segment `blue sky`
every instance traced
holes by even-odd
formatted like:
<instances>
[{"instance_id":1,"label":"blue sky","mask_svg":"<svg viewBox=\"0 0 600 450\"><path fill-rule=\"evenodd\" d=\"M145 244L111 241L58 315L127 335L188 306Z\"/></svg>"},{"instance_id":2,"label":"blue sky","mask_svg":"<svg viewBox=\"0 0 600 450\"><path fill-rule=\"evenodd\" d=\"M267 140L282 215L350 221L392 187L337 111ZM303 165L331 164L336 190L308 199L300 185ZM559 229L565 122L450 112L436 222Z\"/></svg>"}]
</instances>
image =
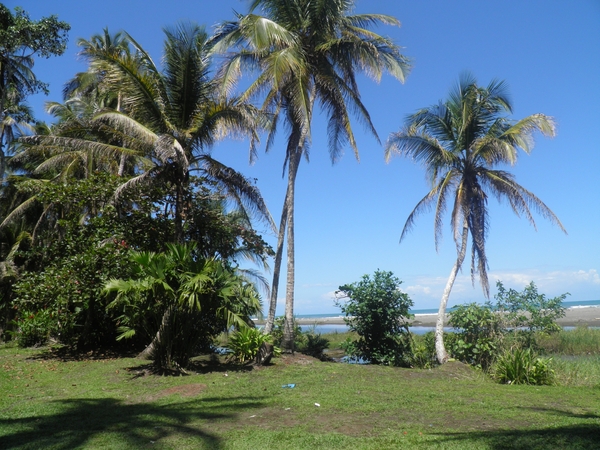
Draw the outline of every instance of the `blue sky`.
<instances>
[{"instance_id":1,"label":"blue sky","mask_svg":"<svg viewBox=\"0 0 600 450\"><path fill-rule=\"evenodd\" d=\"M404 86L388 76L378 84L367 78L360 78L360 91L382 142L401 126L407 114L445 98L463 70L471 71L483 86L495 77L508 81L516 120L537 112L553 116L559 125L555 139L538 136L532 155L522 154L513 171L519 183L537 195L559 216L569 235L536 216L537 231L523 218L515 217L508 205L489 200L491 223L487 247L491 285L500 278L505 286L520 289L531 280L549 297L571 292L568 301L600 300L600 146L598 138L600 107L600 3L596 0L506 0L501 2L421 0L357 0L356 12L385 13L400 19L402 27L382 27L376 30L392 38L415 65ZM334 166L330 163L322 116L315 115L310 163L303 161L298 174L296 208L296 314L337 312L330 295L342 284L358 281L362 275L380 269L394 272L419 309L436 307L457 254L447 222L439 252L434 249L433 214L420 216L412 233L399 245L399 237L407 215L429 189L422 168L408 160L397 158L385 165L382 146L354 122L361 157L358 163L350 149ZM106 27L112 32L127 30L157 61L161 59L163 28L187 19L211 27L223 20L233 20L233 11L246 12L249 4L244 0L170 0L104 0L98 3L85 0L8 0L7 7L22 6L35 20L54 13L72 25L69 48L62 57L36 61L35 71L41 79L50 83L51 94L29 99L39 119L51 120L42 110L46 100L60 101L62 84L86 66L76 60L78 38L89 38ZM225 140L214 147L213 156L255 179L277 223L285 190L282 174L284 142L282 134L270 154L262 152L253 167L248 165L247 142ZM467 260L452 292L449 305L484 300L480 286L472 286ZM266 240L275 245L276 237L265 234ZM278 313L284 311L282 297Z\"/></svg>"}]
</instances>

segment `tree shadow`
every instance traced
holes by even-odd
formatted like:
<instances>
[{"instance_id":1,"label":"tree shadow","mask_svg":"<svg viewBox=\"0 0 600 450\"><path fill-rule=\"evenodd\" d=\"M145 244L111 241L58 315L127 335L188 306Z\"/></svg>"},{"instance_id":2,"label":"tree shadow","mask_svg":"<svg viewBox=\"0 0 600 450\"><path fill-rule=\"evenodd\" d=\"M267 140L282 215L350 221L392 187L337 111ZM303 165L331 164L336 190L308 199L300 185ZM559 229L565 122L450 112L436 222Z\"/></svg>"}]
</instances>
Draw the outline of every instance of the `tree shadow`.
<instances>
[{"instance_id":1,"label":"tree shadow","mask_svg":"<svg viewBox=\"0 0 600 450\"><path fill-rule=\"evenodd\" d=\"M229 419L235 419L236 414L231 412L231 407L235 406L236 411L264 406L259 397L236 397L234 398L204 398L164 405L149 403L128 404L118 399L111 398L93 399L72 399L55 401L56 407L60 412L50 415L43 415L12 419L0 419L0 447L8 449L31 448L50 448L62 450L85 447L92 439L100 439L107 448L117 440L125 448L140 448L173 436L195 442L198 448L220 449L223 445L220 438L209 430L212 423Z\"/></svg>"},{"instance_id":2,"label":"tree shadow","mask_svg":"<svg viewBox=\"0 0 600 450\"><path fill-rule=\"evenodd\" d=\"M441 435L442 439L459 443L463 441L469 442L478 441L487 448L494 450L570 449L600 449L600 415L590 412L577 413L565 410L534 406L526 409L580 420L581 422L573 425L532 429L479 431L456 433L445 433Z\"/></svg>"},{"instance_id":3,"label":"tree shadow","mask_svg":"<svg viewBox=\"0 0 600 450\"><path fill-rule=\"evenodd\" d=\"M593 424L582 424L578 425L549 428L513 430L502 430L456 433L444 433L439 435L442 440L452 442L459 445L464 440L464 448L471 447L476 440L482 447L494 450L528 450L567 449L571 450L580 449L598 449L600 444L600 426Z\"/></svg>"}]
</instances>

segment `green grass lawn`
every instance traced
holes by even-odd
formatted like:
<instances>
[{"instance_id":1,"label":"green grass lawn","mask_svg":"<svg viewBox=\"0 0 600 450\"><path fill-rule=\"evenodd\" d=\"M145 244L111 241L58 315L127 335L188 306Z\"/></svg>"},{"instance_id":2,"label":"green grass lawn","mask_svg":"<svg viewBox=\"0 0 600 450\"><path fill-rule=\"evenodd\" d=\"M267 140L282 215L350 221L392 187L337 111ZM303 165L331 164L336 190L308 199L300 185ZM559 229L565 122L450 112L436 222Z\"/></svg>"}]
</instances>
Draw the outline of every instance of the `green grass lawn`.
<instances>
[{"instance_id":1,"label":"green grass lawn","mask_svg":"<svg viewBox=\"0 0 600 450\"><path fill-rule=\"evenodd\" d=\"M167 449L386 449L390 448L503 449L600 448L600 379L577 386L515 386L495 384L480 373L460 363L450 363L432 370L419 370L322 362L303 355L276 358L270 367L253 368L216 364L206 360L197 361L190 376L162 377L149 374L145 362L132 358L64 359L40 350L1 346L0 351L0 449L146 448ZM281 387L290 383L297 385L293 389Z\"/></svg>"}]
</instances>

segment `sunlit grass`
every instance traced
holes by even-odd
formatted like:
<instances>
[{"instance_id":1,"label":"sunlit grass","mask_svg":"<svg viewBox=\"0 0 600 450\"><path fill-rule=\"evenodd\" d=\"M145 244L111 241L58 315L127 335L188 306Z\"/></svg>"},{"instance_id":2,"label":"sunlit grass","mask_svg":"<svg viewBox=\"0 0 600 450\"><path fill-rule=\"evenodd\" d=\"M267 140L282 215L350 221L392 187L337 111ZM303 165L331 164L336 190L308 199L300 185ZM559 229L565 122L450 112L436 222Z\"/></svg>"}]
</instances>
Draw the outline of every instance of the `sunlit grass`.
<instances>
[{"instance_id":1,"label":"sunlit grass","mask_svg":"<svg viewBox=\"0 0 600 450\"><path fill-rule=\"evenodd\" d=\"M0 447L21 449L112 448L234 449L275 448L280 449L325 448L329 449L436 448L452 449L477 448L547 448L548 441L558 443L556 448L595 448L600 438L600 390L591 384L580 383L576 386L508 386L494 383L481 372L459 363L451 363L429 370L405 369L377 366L361 366L323 362L301 355L290 358L276 358L272 366L256 368L209 363L206 357L197 363L190 377L164 377L147 374L146 362L131 358L108 358L93 360L59 360L38 350L2 346L0 350ZM296 384L293 389L281 387L288 384Z\"/></svg>"}]
</instances>

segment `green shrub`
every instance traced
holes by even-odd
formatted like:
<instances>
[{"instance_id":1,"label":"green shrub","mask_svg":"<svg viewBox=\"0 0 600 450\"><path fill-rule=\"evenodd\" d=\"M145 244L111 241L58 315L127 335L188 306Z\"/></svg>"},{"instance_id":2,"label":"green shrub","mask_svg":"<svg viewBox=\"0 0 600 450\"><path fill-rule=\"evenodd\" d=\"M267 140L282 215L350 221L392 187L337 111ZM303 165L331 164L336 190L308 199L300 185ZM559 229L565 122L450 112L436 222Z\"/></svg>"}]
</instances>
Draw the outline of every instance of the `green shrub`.
<instances>
[{"instance_id":1,"label":"green shrub","mask_svg":"<svg viewBox=\"0 0 600 450\"><path fill-rule=\"evenodd\" d=\"M231 336L229 342L228 347L232 352L232 358L241 363L245 363L253 360L256 356L260 348L264 342L271 342L272 339L270 335L266 335L259 329L247 327L236 331Z\"/></svg>"},{"instance_id":2,"label":"green shrub","mask_svg":"<svg viewBox=\"0 0 600 450\"><path fill-rule=\"evenodd\" d=\"M364 359L376 364L399 366L411 366L412 356L412 338L405 319L410 317L409 308L414 304L407 294L402 292L399 288L401 281L390 272L375 271L372 280L368 275L364 275L361 281L352 284L341 286L337 292L338 298L336 304L346 316L344 319L350 330L357 333L359 337L356 341L350 342L345 345L345 349L350 355ZM341 299L347 299L343 304Z\"/></svg>"},{"instance_id":3,"label":"green shrub","mask_svg":"<svg viewBox=\"0 0 600 450\"><path fill-rule=\"evenodd\" d=\"M46 344L52 335L57 334L56 327L56 322L52 317L52 312L46 308L38 311L21 311L19 318L15 320L15 331L11 332L16 339L17 344L21 347L32 347Z\"/></svg>"},{"instance_id":4,"label":"green shrub","mask_svg":"<svg viewBox=\"0 0 600 450\"><path fill-rule=\"evenodd\" d=\"M438 363L435 350L435 333L430 331L421 336L413 335L412 360L412 366L417 368L428 369L437 365Z\"/></svg>"},{"instance_id":5,"label":"green shrub","mask_svg":"<svg viewBox=\"0 0 600 450\"><path fill-rule=\"evenodd\" d=\"M486 369L490 366L494 359L500 346L504 332L499 315L494 312L490 304L480 305L473 303L457 306L450 314L450 324L458 330L445 341L451 355L458 360Z\"/></svg>"},{"instance_id":6,"label":"green shrub","mask_svg":"<svg viewBox=\"0 0 600 450\"><path fill-rule=\"evenodd\" d=\"M539 356L530 348L524 349L517 347L506 351L497 359L492 372L495 380L501 383L512 384L549 385L554 384L555 373L551 366L552 358L544 358Z\"/></svg>"}]
</instances>

